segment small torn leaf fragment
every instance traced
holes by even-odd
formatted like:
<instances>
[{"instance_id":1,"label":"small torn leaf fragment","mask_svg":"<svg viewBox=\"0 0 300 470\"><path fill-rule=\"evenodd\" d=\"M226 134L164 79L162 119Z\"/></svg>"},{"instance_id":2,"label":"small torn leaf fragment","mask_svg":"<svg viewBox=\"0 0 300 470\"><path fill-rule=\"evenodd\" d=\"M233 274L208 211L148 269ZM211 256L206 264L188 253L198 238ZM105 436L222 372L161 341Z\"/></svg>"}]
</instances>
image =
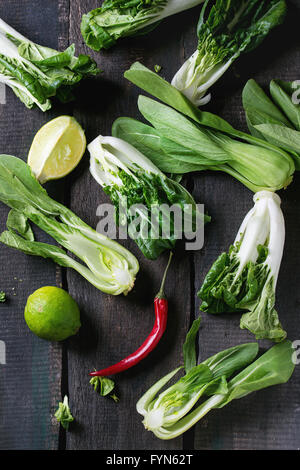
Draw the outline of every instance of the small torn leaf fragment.
<instances>
[{"instance_id":1,"label":"small torn leaf fragment","mask_svg":"<svg viewBox=\"0 0 300 470\"><path fill-rule=\"evenodd\" d=\"M65 396L64 401L59 403L59 407L55 414L55 417L60 424L61 424L64 429L68 430L69 428L69 424L74 421L74 418L71 413L68 402L68 398L69 397Z\"/></svg>"}]
</instances>

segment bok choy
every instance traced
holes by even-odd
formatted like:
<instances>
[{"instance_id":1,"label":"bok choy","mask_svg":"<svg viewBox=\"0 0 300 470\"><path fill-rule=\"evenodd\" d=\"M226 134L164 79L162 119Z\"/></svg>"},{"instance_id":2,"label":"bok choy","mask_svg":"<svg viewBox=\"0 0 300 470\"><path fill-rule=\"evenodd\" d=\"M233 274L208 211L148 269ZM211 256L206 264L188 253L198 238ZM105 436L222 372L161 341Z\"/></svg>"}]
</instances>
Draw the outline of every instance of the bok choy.
<instances>
[{"instance_id":1,"label":"bok choy","mask_svg":"<svg viewBox=\"0 0 300 470\"><path fill-rule=\"evenodd\" d=\"M51 107L51 98L55 96L62 102L70 101L73 97L72 90L82 78L100 73L96 64L88 55L83 55L75 56L75 44L69 46L65 51L61 52L36 44L26 38L0 19L0 82L11 87L14 92L27 108L32 108L37 105L42 111L48 111Z\"/></svg>"},{"instance_id":2,"label":"bok choy","mask_svg":"<svg viewBox=\"0 0 300 470\"><path fill-rule=\"evenodd\" d=\"M74 417L72 415L70 410L68 397L67 394L64 398L63 402L59 402L59 406L57 410L54 415L57 420L66 431L68 431L70 423L74 421Z\"/></svg>"},{"instance_id":3,"label":"bok choy","mask_svg":"<svg viewBox=\"0 0 300 470\"><path fill-rule=\"evenodd\" d=\"M193 198L183 186L167 177L147 158L132 146L123 140L113 137L98 136L88 147L90 154L90 168L91 174L109 196L116 209L116 221L122 227L126 227L131 238L135 240L145 257L155 260L164 250L172 250L177 240L181 238L186 229L190 227L190 231L196 230L197 224L210 220L209 217L201 215ZM173 209L180 211L180 217L176 220Z\"/></svg>"},{"instance_id":4,"label":"bok choy","mask_svg":"<svg viewBox=\"0 0 300 470\"><path fill-rule=\"evenodd\" d=\"M284 0L216 0L209 10L210 0L206 0L201 12L197 28L198 40L198 48L177 72L172 81L172 85L178 89L197 106L206 104L211 98L211 94L206 94L209 89L226 71L231 65L242 53L251 51L259 45L272 29L283 21L286 10L286 4Z\"/></svg>"},{"instance_id":5,"label":"bok choy","mask_svg":"<svg viewBox=\"0 0 300 470\"><path fill-rule=\"evenodd\" d=\"M294 350L290 341L286 341L273 347L254 361L258 352L258 343L243 344L222 351L207 359L200 364L195 366L173 385L159 393L181 369L181 366L165 376L152 386L140 399L137 404L137 411L144 417L143 422L145 429L153 432L156 437L165 440L176 438L188 430L204 417L210 410L223 407L235 399L241 398L253 392L270 386L287 382L293 373L294 367L292 357Z\"/></svg>"},{"instance_id":6,"label":"bok choy","mask_svg":"<svg viewBox=\"0 0 300 470\"><path fill-rule=\"evenodd\" d=\"M289 185L295 170L293 160L287 153L272 145L258 139L250 138L251 143L247 143L248 135L241 141L231 137L225 133L211 129L194 122L171 108L144 96L140 96L138 102L139 109L143 116L151 123L153 127L142 124L130 118L120 118L115 121L112 132L114 136L124 139L142 152L162 170L169 173L183 173L197 170L201 171L207 169L226 172L240 181L253 192L264 190L276 191Z\"/></svg>"},{"instance_id":7,"label":"bok choy","mask_svg":"<svg viewBox=\"0 0 300 470\"><path fill-rule=\"evenodd\" d=\"M52 259L61 266L73 268L97 288L102 291L113 295L126 294L132 289L139 268L138 261L131 253L116 242L96 232L66 207L50 198L32 174L29 166L20 159L6 155L0 155L0 200L11 208L7 224L7 230L1 234L0 241L10 247L15 248L27 254L39 256ZM60 245L80 259L83 264L69 256L64 249L54 245L34 241L33 233L28 226L28 220L30 220L56 240Z\"/></svg>"},{"instance_id":8,"label":"bok choy","mask_svg":"<svg viewBox=\"0 0 300 470\"><path fill-rule=\"evenodd\" d=\"M285 235L284 217L280 208L280 197L274 193L265 191L255 194L254 199L255 205L246 216L239 230L236 238L228 253L222 253L213 265L208 273L198 294L202 301L200 309L205 312L215 314L230 312L247 311L242 315L240 325L242 329L247 329L255 335L257 339L269 339L277 342L282 340L286 337L286 333L282 328L276 311L274 307L276 286L279 271L284 247Z\"/></svg>"},{"instance_id":9,"label":"bok choy","mask_svg":"<svg viewBox=\"0 0 300 470\"><path fill-rule=\"evenodd\" d=\"M296 170L300 170L300 116L299 93L299 82L286 82L279 80L272 80L270 83L270 98L252 78L247 83L243 91L243 105L245 110L248 127L252 135L256 136L281 148L290 153L294 160Z\"/></svg>"},{"instance_id":10,"label":"bok choy","mask_svg":"<svg viewBox=\"0 0 300 470\"><path fill-rule=\"evenodd\" d=\"M139 108L144 116L154 127L148 126L129 118L120 118L114 123L112 132L114 136L124 139L143 153L159 167L163 172L178 174L207 169L223 171L233 176L254 192L264 189L275 190L287 186L292 180L295 169L293 159L284 151L272 144L241 131L235 129L225 120L214 114L202 111L196 107L182 93L161 77L137 61L124 74L125 78L171 107L163 106L158 103L143 96L139 98Z\"/></svg>"},{"instance_id":11,"label":"bok choy","mask_svg":"<svg viewBox=\"0 0 300 470\"><path fill-rule=\"evenodd\" d=\"M221 408L235 399L244 397L250 393L274 385L287 382L291 376L294 370L293 356L294 350L290 341L285 341L270 349L258 359L254 360L258 353L258 343L241 344L220 352L210 357L197 366L195 359L195 336L200 325L200 317L193 324L185 342L184 355L184 362L190 366L185 368L185 375L174 384L159 393L183 367L178 367L158 381L141 397L136 406L138 413L144 417L143 423L146 430L153 432L159 439L173 439L181 435L193 426L211 410L215 408Z\"/></svg>"},{"instance_id":12,"label":"bok choy","mask_svg":"<svg viewBox=\"0 0 300 470\"><path fill-rule=\"evenodd\" d=\"M191 8L203 2L203 0L105 0L101 7L93 10L83 16L81 24L81 30L84 40L89 47L97 51L103 48L107 49L116 43L117 40L124 37L147 33L156 27L159 22L165 18Z\"/></svg>"}]
</instances>

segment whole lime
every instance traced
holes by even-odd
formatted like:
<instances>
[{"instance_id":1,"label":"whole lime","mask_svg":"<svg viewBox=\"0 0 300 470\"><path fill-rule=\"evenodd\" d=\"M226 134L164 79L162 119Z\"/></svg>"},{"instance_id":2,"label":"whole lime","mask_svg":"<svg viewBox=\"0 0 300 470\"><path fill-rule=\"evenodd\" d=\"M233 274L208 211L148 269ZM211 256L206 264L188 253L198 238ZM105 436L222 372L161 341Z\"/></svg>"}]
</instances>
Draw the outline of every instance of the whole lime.
<instances>
[{"instance_id":1,"label":"whole lime","mask_svg":"<svg viewBox=\"0 0 300 470\"><path fill-rule=\"evenodd\" d=\"M31 331L41 338L51 341L61 341L77 333L81 325L80 320L80 312L77 304L73 298L63 289L52 286L47 286L39 289L29 296L25 308L24 316L27 324Z\"/></svg>"}]
</instances>

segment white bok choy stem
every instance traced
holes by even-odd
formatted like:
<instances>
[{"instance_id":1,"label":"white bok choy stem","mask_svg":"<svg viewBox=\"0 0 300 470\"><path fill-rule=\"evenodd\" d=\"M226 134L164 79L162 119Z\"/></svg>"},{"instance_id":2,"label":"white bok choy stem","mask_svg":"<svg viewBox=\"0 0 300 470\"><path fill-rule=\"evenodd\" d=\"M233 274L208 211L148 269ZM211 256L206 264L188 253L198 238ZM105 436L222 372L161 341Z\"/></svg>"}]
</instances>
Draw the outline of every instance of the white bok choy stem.
<instances>
[{"instance_id":1,"label":"white bok choy stem","mask_svg":"<svg viewBox=\"0 0 300 470\"><path fill-rule=\"evenodd\" d=\"M239 277L246 265L249 261L256 263L259 254L256 246L267 244L268 254L264 264L269 267L269 278L273 278L273 285L275 290L284 249L285 235L285 224L283 215L280 207L281 203L280 197L275 193L267 191L262 191L255 194L253 198L255 205L246 216L238 232L234 245L240 244L239 250L237 254L239 261L239 268L235 276L235 280Z\"/></svg>"},{"instance_id":2,"label":"white bok choy stem","mask_svg":"<svg viewBox=\"0 0 300 470\"><path fill-rule=\"evenodd\" d=\"M109 136L105 137L100 135L87 146L90 153L90 172L95 179L102 187L114 185L123 186L122 180L118 176L118 172L122 170L138 182L138 178L134 175L134 171L139 169L143 171L164 177L163 173L147 158L131 145L121 139Z\"/></svg>"},{"instance_id":3,"label":"white bok choy stem","mask_svg":"<svg viewBox=\"0 0 300 470\"><path fill-rule=\"evenodd\" d=\"M19 33L13 28L0 19L0 82L3 86L7 85L11 88L19 99L30 109L37 105L42 111L46 111L51 108L51 103L50 98L56 96L60 101L65 102L72 100L74 98L71 90L84 76L95 75L99 73L96 63L92 59L87 56L81 55L75 58L75 45L70 45L66 50L62 52L46 47L34 43Z\"/></svg>"},{"instance_id":4,"label":"white bok choy stem","mask_svg":"<svg viewBox=\"0 0 300 470\"><path fill-rule=\"evenodd\" d=\"M25 37L9 25L0 18L0 32L3 36L4 35L8 34L20 40L21 41L29 41Z\"/></svg>"},{"instance_id":5,"label":"white bok choy stem","mask_svg":"<svg viewBox=\"0 0 300 470\"><path fill-rule=\"evenodd\" d=\"M285 16L286 4L284 0L227 0L217 0L213 2L205 0L200 16L197 29L198 41L198 48L190 58L186 61L173 78L172 85L180 91L196 106L205 105L210 99L210 94L206 95L209 89L227 70L236 59L243 53L253 50L260 44L273 28L282 22Z\"/></svg>"},{"instance_id":6,"label":"white bok choy stem","mask_svg":"<svg viewBox=\"0 0 300 470\"><path fill-rule=\"evenodd\" d=\"M37 76L41 76L43 79L47 79L46 75L32 63L26 59L20 56L17 45L6 36L9 35L21 41L28 42L31 42L6 23L0 18L0 55L13 61L26 71L32 70ZM3 88L6 85L13 89L16 94L23 94L27 95L30 102L35 104L43 110L49 109L50 104L49 100L42 104L39 101L30 91L7 70L2 69L0 64L0 83ZM5 74L1 72L5 72Z\"/></svg>"},{"instance_id":7,"label":"white bok choy stem","mask_svg":"<svg viewBox=\"0 0 300 470\"><path fill-rule=\"evenodd\" d=\"M152 431L157 435L172 428L172 433L177 426L187 418L190 424L194 408L202 396L220 395L223 399L228 392L227 380L238 370L247 365L256 357L258 351L258 347L257 343L250 343L238 345L220 352L210 357L200 364L196 365L196 355L192 352L195 346L195 337L190 335L191 331L195 333L195 321L187 337L186 342L192 341L189 348L184 348L185 375L175 383L159 393L170 380L180 369L176 369L161 379L149 389L137 403L137 411L144 416L143 424L146 429ZM201 324L197 321L196 328Z\"/></svg>"},{"instance_id":8,"label":"white bok choy stem","mask_svg":"<svg viewBox=\"0 0 300 470\"><path fill-rule=\"evenodd\" d=\"M202 3L203 3L204 0L167 0L166 2L166 6L156 18L152 20L150 20L149 24L158 21L170 16L176 14L194 7Z\"/></svg>"},{"instance_id":9,"label":"white bok choy stem","mask_svg":"<svg viewBox=\"0 0 300 470\"><path fill-rule=\"evenodd\" d=\"M224 63L208 67L201 55L199 50L197 49L192 55L181 67L177 72L173 78L171 84L182 93L197 107L206 105L211 99L211 94L207 92L219 79L227 70L235 59L236 57L234 56Z\"/></svg>"},{"instance_id":10,"label":"white bok choy stem","mask_svg":"<svg viewBox=\"0 0 300 470\"><path fill-rule=\"evenodd\" d=\"M278 195L269 191L260 191L254 195L254 206L246 216L238 232L237 237L227 253L222 253L210 269L198 294L202 301L200 309L208 313L216 314L225 312L246 311L242 316L240 326L247 329L256 335L256 339L269 339L277 342L281 341L286 337L286 333L282 328L275 307L275 293L278 276L283 253L285 238L285 227L284 218L280 207L281 201Z\"/></svg>"},{"instance_id":11,"label":"white bok choy stem","mask_svg":"<svg viewBox=\"0 0 300 470\"><path fill-rule=\"evenodd\" d=\"M135 256L117 242L106 237L89 226L65 206L51 199L33 175L29 166L19 158L7 155L0 155L0 200L11 208L7 221L7 230L0 234L0 241L9 247L17 249L29 255L40 256L51 259L61 266L72 268L78 272L99 290L112 295L127 294L133 287L139 265ZM36 241L32 230L29 221L33 222L42 230L50 235L60 246ZM73 253L78 260L68 255L67 251Z\"/></svg>"},{"instance_id":12,"label":"white bok choy stem","mask_svg":"<svg viewBox=\"0 0 300 470\"><path fill-rule=\"evenodd\" d=\"M168 382L179 371L176 369L161 379L151 387L137 403L137 411L144 416L143 424L146 429L153 432L156 437L165 440L173 439L181 435L188 430L204 417L211 409L221 409L232 401L244 397L253 392L275 385L286 383L293 373L295 366L293 358L295 349L290 341L284 341L272 347L263 354L257 358L258 346L256 342L236 346L218 353L192 369L183 377L160 394L158 394ZM207 398L204 402L202 399L204 394Z\"/></svg>"}]
</instances>

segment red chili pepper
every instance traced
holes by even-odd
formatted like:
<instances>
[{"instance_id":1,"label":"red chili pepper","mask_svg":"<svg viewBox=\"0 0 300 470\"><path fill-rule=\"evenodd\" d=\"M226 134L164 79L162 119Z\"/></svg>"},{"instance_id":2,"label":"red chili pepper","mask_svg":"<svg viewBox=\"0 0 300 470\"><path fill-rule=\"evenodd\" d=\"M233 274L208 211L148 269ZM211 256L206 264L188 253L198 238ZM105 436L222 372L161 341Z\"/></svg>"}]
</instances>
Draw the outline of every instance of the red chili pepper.
<instances>
[{"instance_id":1,"label":"red chili pepper","mask_svg":"<svg viewBox=\"0 0 300 470\"><path fill-rule=\"evenodd\" d=\"M164 293L164 286L168 269L173 255L171 251L167 267L165 271L160 289L154 300L155 316L155 321L154 326L149 336L139 348L132 354L115 364L105 369L99 371L91 372L89 376L111 376L126 370L132 367L149 355L149 354L158 344L165 331L167 323L168 307L168 302Z\"/></svg>"}]
</instances>

